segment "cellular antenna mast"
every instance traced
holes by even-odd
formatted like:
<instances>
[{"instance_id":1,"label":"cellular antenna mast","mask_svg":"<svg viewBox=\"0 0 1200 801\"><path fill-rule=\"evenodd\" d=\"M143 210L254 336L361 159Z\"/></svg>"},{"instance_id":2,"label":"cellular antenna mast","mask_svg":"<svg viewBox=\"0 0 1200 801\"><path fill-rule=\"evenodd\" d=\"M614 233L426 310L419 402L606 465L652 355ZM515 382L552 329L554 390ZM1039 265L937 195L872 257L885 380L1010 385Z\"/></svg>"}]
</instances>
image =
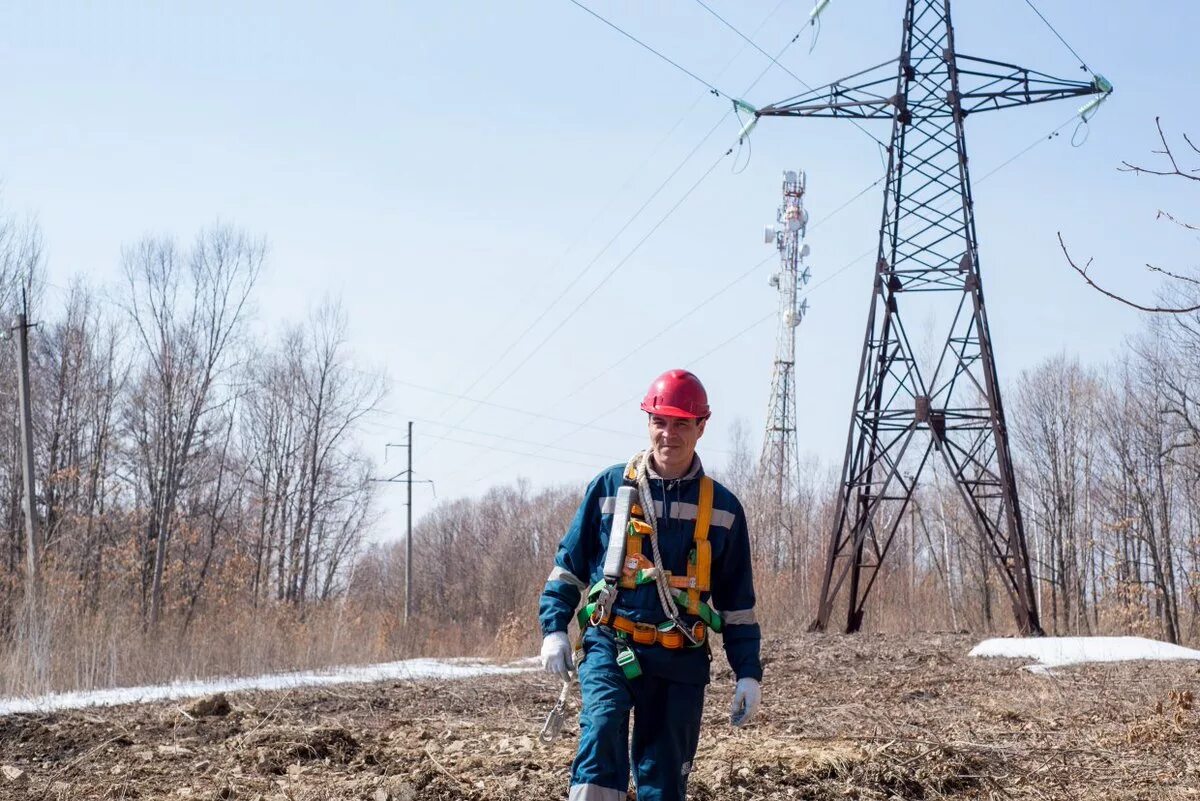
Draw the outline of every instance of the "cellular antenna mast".
<instances>
[{"instance_id":1,"label":"cellular antenna mast","mask_svg":"<svg viewBox=\"0 0 1200 801\"><path fill-rule=\"evenodd\" d=\"M803 243L809 216L803 205L807 179L803 171L789 171L783 173L782 200L777 213L777 225L765 228L764 242L775 245L780 255L780 269L770 277L769 284L778 290L779 302L778 332L767 417L759 468L759 485L764 497L760 507L763 516L758 523L757 529L785 533L784 541L790 542L794 526L793 513L797 486L798 450L796 439L795 331L807 312L807 301L799 301L799 289L810 280L810 270L802 264L809 253L809 246Z\"/></svg>"},{"instance_id":2,"label":"cellular antenna mast","mask_svg":"<svg viewBox=\"0 0 1200 801\"><path fill-rule=\"evenodd\" d=\"M1080 110L1084 118L1113 87L1094 73L1090 81L1067 80L1002 62L957 53L949 0L906 0L899 58L757 111L759 116L889 119L892 125L877 261L837 507L814 630L826 629L838 594L849 579L848 633L860 629L867 600L921 475L935 452L944 462L982 542L996 562L1021 633L1041 633L982 288L963 122L971 114L1060 99L1099 95ZM933 315L943 330L935 333L933 358L919 362L903 320L923 323Z\"/></svg>"}]
</instances>

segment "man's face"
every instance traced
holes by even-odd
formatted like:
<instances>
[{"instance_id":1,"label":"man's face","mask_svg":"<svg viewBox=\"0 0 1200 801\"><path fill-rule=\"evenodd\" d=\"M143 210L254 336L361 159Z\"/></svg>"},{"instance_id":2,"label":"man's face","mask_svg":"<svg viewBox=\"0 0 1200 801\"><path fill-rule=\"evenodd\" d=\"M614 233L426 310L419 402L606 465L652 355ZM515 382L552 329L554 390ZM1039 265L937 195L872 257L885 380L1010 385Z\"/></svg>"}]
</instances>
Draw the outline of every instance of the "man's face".
<instances>
[{"instance_id":1,"label":"man's face","mask_svg":"<svg viewBox=\"0 0 1200 801\"><path fill-rule=\"evenodd\" d=\"M697 442L704 432L707 419L681 418L650 415L648 425L652 455L659 472L669 477L677 477L683 475L690 466L696 449Z\"/></svg>"}]
</instances>

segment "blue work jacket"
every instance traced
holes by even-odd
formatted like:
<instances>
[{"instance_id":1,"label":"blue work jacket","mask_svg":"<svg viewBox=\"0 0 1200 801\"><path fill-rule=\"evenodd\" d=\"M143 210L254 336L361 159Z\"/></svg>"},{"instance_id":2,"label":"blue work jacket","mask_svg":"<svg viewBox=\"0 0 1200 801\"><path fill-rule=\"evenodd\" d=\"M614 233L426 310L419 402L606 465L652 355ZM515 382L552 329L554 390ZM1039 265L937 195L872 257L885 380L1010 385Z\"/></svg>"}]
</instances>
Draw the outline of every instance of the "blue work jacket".
<instances>
[{"instance_id":1,"label":"blue work jacket","mask_svg":"<svg viewBox=\"0 0 1200 801\"><path fill-rule=\"evenodd\" d=\"M711 591L701 597L724 617L722 641L728 661L737 678L750 677L761 680L760 629L755 616L755 602L747 524L742 505L728 489L714 481L713 513L708 536L712 550ZM566 630L587 589L603 578L603 567L618 490L622 485L625 465L615 465L593 479L558 550L540 600L539 617L542 634ZM693 541L702 469L698 455L688 473L680 479L664 479L649 470L649 483L654 501L660 551L664 569L675 575L685 575ZM703 684L709 681L709 656L706 648L667 649L659 645L634 646L643 672L687 683ZM613 611L636 622L659 624L667 620L653 582L635 588L619 589ZM585 651L613 652L612 633L608 628L589 627L585 634ZM695 619L680 609L683 622L690 626ZM645 551L648 559L653 554L647 536Z\"/></svg>"}]
</instances>

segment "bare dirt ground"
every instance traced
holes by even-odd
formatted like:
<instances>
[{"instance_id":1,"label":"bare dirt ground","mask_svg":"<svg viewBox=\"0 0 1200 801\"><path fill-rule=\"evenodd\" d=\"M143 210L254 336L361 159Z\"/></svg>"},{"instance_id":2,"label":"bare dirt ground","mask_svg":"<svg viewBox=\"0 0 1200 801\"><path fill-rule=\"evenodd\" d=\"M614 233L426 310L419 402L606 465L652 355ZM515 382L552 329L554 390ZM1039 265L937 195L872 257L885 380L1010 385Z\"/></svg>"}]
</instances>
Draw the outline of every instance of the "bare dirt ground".
<instances>
[{"instance_id":1,"label":"bare dirt ground","mask_svg":"<svg viewBox=\"0 0 1200 801\"><path fill-rule=\"evenodd\" d=\"M1196 662L1142 663L1064 668L1052 676L1030 674L1017 661L968 658L974 639L953 633L906 636L805 635L767 644L764 712L753 726L733 731L727 721L731 679L718 656L689 796L697 801L733 799L1200 799L1200 711L1193 705L1200 672ZM559 689L542 673L495 678L343 686L335 689L230 695L228 707L169 703L0 718L0 799L244 799L312 801L329 799L481 801L485 799L563 799L566 794L566 774L577 740L577 694L561 740L548 748L537 744L537 733Z\"/></svg>"}]
</instances>

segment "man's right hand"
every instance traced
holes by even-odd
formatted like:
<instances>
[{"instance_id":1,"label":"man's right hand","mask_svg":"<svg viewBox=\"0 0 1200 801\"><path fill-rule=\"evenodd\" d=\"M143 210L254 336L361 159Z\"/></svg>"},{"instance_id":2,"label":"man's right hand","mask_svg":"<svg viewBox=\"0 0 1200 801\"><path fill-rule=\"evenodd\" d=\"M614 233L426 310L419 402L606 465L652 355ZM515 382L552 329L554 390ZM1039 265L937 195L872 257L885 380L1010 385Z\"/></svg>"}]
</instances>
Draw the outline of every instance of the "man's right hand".
<instances>
[{"instance_id":1,"label":"man's right hand","mask_svg":"<svg viewBox=\"0 0 1200 801\"><path fill-rule=\"evenodd\" d=\"M543 668L549 673L558 676L565 681L569 680L569 675L572 668L572 650L566 632L552 632L545 636L541 649L540 657Z\"/></svg>"}]
</instances>

